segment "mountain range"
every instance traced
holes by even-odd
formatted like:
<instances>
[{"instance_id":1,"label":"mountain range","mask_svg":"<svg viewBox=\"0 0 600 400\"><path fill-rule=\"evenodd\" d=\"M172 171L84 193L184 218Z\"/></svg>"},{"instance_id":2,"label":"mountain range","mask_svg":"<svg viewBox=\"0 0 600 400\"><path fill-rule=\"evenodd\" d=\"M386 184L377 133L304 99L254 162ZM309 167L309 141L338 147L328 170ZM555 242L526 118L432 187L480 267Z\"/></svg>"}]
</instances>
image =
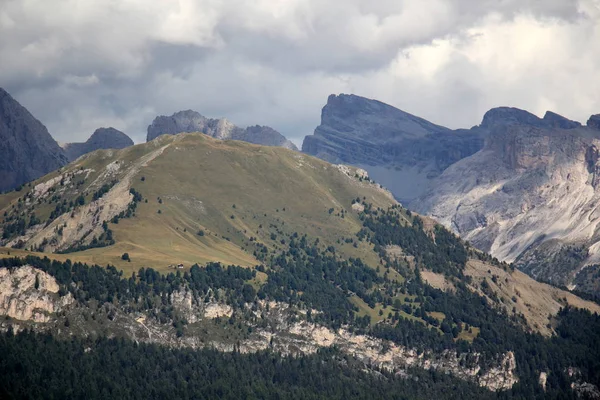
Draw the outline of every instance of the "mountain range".
<instances>
[{"instance_id":1,"label":"mountain range","mask_svg":"<svg viewBox=\"0 0 600 400\"><path fill-rule=\"evenodd\" d=\"M5 90L0 87L0 153L2 157L0 163L0 192L14 189L61 167L83 155L100 149L120 149L134 145L130 137L115 128L98 128L85 143L66 143L61 146L54 140L44 125L34 117ZM156 117L148 129L147 141L150 141L163 134L174 134L184 132L201 132L219 139L239 140L269 146L278 146L298 150L294 144L272 128L258 125L241 128L224 119L209 119L192 110L178 112L169 117L165 116Z\"/></svg>"},{"instance_id":2,"label":"mountain range","mask_svg":"<svg viewBox=\"0 0 600 400\"><path fill-rule=\"evenodd\" d=\"M48 393L78 392L77 381L104 382L113 394L132 386L132 378L146 395L167 388L175 394L209 379L212 373L193 373L186 368L205 364L191 359L210 360L210 371L223 364L236 371L259 366L252 382L279 386L280 375L263 378L270 362L280 371L288 360L297 360L286 375L303 376L315 368L331 367L338 383L332 393L340 391L338 375L358 374L346 386L352 389L367 377L375 377L386 397L393 398L397 392L434 390L438 398L451 388L462 397L488 398L574 395L598 392L596 339L600 305L539 281L471 246L432 220L407 210L361 168L329 163L309 155L276 146L261 146L234 140L218 140L202 133L165 134L151 141L118 150L97 150L17 190L0 196L1 228L0 271L0 318L0 349L7 359L0 366L0 388L19 388L26 392L38 390L40 367L55 383L47 386ZM324 383L310 379L302 386L318 392ZM194 376L194 384L177 385L177 376ZM157 373L160 384L139 370ZM68 369L73 379L58 379ZM220 371L221 381L233 372ZM572 331L579 324L590 328Z\"/></svg>"},{"instance_id":3,"label":"mountain range","mask_svg":"<svg viewBox=\"0 0 600 400\"><path fill-rule=\"evenodd\" d=\"M595 294L600 286L598 219L598 152L600 135L598 114L591 117L585 126L549 111L541 118L523 110L507 107L494 108L484 114L481 124L470 129L449 130L379 102L352 95L332 95L323 109L321 124L303 143L303 151L334 162L345 162L365 168L373 178L391 190L397 198L410 208L436 219L476 246L503 261L511 262L537 279Z\"/></svg>"},{"instance_id":4,"label":"mountain range","mask_svg":"<svg viewBox=\"0 0 600 400\"><path fill-rule=\"evenodd\" d=\"M191 110L177 112L170 116L157 116L147 130L147 141L151 141L161 135L166 134L171 134L201 132L215 138L224 140L228 139L235 140L239 140L251 143L269 146L277 146L297 150L295 145L278 132L267 126L260 126L258 125L241 128L233 124L226 119L215 119L207 118L195 111Z\"/></svg>"},{"instance_id":5,"label":"mountain range","mask_svg":"<svg viewBox=\"0 0 600 400\"><path fill-rule=\"evenodd\" d=\"M580 268L593 259L594 195L598 180L598 117L592 117L585 127L551 112L541 118L522 110L504 107L489 110L478 127L453 131L373 100L350 95L330 96L315 135L307 137L300 153L279 134L267 127L238 128L225 120L208 119L190 110L155 119L148 129L148 142L134 146L123 133L110 128L97 130L87 142L58 147L46 130L11 98L7 102L28 124L4 123L23 140L29 138L30 126L37 126L62 157L59 167L0 197L0 355L0 395L65 397L65 393L114 397L265 397L276 392L280 398L397 398L398 392L414 398L595 398L600 396L599 305L568 290L535 280L516 267L537 278L595 293L593 267Z\"/></svg>"},{"instance_id":6,"label":"mountain range","mask_svg":"<svg viewBox=\"0 0 600 400\"><path fill-rule=\"evenodd\" d=\"M498 107L486 112L480 124L469 129L452 130L425 120L381 102L354 95L330 95L322 111L321 124L303 142L302 151L332 163L353 165L368 171L370 177L390 190L396 198L411 209L434 218L481 250L488 252L502 261L513 262L519 268L539 280L593 294L600 290L600 235L598 231L598 161L600 130L600 115L591 116L585 125L549 111L541 118L518 108ZM1 190L9 190L65 165L83 155L101 149L119 149L131 146L133 142L127 135L113 128L100 128L84 143L70 143L59 147L43 125L5 91L1 91L2 101L0 133L3 155ZM155 118L148 128L147 140L151 141L162 135L198 131L218 139L230 139L297 150L293 143L271 128L263 126L237 127L225 119L209 119L194 111L189 110Z\"/></svg>"},{"instance_id":7,"label":"mountain range","mask_svg":"<svg viewBox=\"0 0 600 400\"><path fill-rule=\"evenodd\" d=\"M80 143L68 143L62 146L65 153L69 160L69 161L73 161L83 155L100 149L120 149L131 146L135 143L128 136L115 128L110 127L108 128L98 128L90 137L86 142Z\"/></svg>"}]
</instances>

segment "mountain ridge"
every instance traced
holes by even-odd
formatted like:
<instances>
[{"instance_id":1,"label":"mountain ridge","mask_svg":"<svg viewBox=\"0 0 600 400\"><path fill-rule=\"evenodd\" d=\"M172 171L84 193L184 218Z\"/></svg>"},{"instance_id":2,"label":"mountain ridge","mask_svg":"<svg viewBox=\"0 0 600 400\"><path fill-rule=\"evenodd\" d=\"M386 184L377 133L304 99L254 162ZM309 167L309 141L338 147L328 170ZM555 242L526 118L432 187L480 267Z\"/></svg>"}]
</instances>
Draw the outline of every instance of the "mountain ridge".
<instances>
[{"instance_id":1,"label":"mountain ridge","mask_svg":"<svg viewBox=\"0 0 600 400\"><path fill-rule=\"evenodd\" d=\"M73 161L83 155L100 149L121 149L135 144L132 139L124 133L112 127L100 128L96 129L86 142L76 143L67 143L62 146L70 162Z\"/></svg>"},{"instance_id":2,"label":"mountain ridge","mask_svg":"<svg viewBox=\"0 0 600 400\"><path fill-rule=\"evenodd\" d=\"M278 132L267 126L261 126L257 125L241 128L233 124L224 118L218 119L207 118L192 110L178 111L170 116L157 116L147 130L147 141L150 141L163 134L172 134L196 132L202 132L209 136L219 139L228 139L245 141L250 143L259 144L270 146L278 146L294 150L298 150L295 145Z\"/></svg>"},{"instance_id":3,"label":"mountain ridge","mask_svg":"<svg viewBox=\"0 0 600 400\"><path fill-rule=\"evenodd\" d=\"M45 126L7 92L0 87L0 156L0 191L5 191L17 187L41 176L66 164L68 161L61 148L49 133Z\"/></svg>"},{"instance_id":4,"label":"mountain ridge","mask_svg":"<svg viewBox=\"0 0 600 400\"><path fill-rule=\"evenodd\" d=\"M329 96L320 126L304 141L303 150L324 159L344 161L367 170L371 176L393 192L396 198L422 214L431 216L485 251L489 251L503 261L516 262L520 268L538 279L573 288L579 287L594 295L600 287L600 279L591 277L598 275L600 258L597 254L598 233L595 206L598 182L599 117L592 115L585 126L549 110L541 118L527 111L512 107L495 107L486 112L480 124L468 130L443 130L423 134L420 127L407 133L397 129L407 114L390 106L383 113L379 108L382 103L357 96ZM373 133L383 122L393 127L380 137ZM366 117L379 121L370 126L357 124ZM341 108L333 112L342 120L333 122L328 116L335 107ZM395 125L388 122L390 112L396 117Z\"/></svg>"}]
</instances>

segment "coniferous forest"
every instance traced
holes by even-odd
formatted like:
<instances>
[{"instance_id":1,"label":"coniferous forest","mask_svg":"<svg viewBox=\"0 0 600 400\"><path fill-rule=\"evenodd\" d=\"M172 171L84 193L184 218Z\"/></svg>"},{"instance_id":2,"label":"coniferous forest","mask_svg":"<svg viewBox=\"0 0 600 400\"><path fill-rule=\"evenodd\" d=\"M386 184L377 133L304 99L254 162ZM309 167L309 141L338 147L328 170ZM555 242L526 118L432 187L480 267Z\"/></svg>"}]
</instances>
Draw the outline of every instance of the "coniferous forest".
<instances>
[{"instance_id":1,"label":"coniferous forest","mask_svg":"<svg viewBox=\"0 0 600 400\"><path fill-rule=\"evenodd\" d=\"M60 286L60 295L70 293L79 305L112 304L124 312L145 312L158 322L176 325L178 336L186 336L188 322L179 315L171 303L171 294L185 287L200 299L217 290L222 300L239 312L241 322L248 314L246 305L263 299L316 309L315 315L306 314L307 320L334 329L345 327L358 334L365 334L424 352L429 351L479 354L483 369L492 365L500 354L510 351L515 355L519 382L509 390L494 393L469 382L438 371L412 368L406 373L397 373L364 364L334 347L320 349L316 354L291 357L269 350L253 354L227 353L209 349L176 348L137 342L125 337L107 338L103 336L59 338L25 329L16 334L11 330L2 335L0 342L0 398L271 398L275 399L336 398L577 398L571 387L575 367L577 380L600 386L600 316L565 306L557 316L554 336L548 337L527 330L519 316L508 316L484 298L468 289L463 271L468 257L488 257L469 248L467 244L440 227L435 227L435 241L424 231L422 220L395 206L388 210L372 209L366 204L362 216L363 228L355 238L372 244L386 270L392 269L408 279L394 281L356 258L344 259L336 255L336 249L294 232L289 235L285 250L266 254L264 264L252 269L213 263L166 275L145 267L128 277L117 269L33 257L0 259L0 267L13 268L30 265L53 276ZM423 265L454 280L457 290L445 292L424 284L418 269ZM350 299L355 296L368 305L387 304L391 315L381 323L371 324L369 318L360 316L356 305ZM388 256L384 250L387 245L398 245L414 258L415 268ZM478 327L479 333L471 342L458 337L463 326ZM257 290L251 283L258 271L267 275L266 281ZM403 305L394 304L401 292L413 300ZM539 383L539 371L548 371L548 378L544 389ZM491 263L510 270L511 266L489 259ZM443 320L432 319L431 312L442 313Z\"/></svg>"}]
</instances>

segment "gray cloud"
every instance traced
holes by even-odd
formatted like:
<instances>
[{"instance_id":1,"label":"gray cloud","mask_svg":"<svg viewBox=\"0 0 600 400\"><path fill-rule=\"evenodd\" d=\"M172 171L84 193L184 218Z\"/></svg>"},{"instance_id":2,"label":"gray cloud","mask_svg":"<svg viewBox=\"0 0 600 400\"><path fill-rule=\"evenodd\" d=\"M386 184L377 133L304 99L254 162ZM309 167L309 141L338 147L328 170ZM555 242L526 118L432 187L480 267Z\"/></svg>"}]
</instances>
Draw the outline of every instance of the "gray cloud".
<instances>
[{"instance_id":1,"label":"gray cloud","mask_svg":"<svg viewBox=\"0 0 600 400\"><path fill-rule=\"evenodd\" d=\"M320 110L329 93L350 92L376 98L450 127L468 127L479 122L484 111L496 105L515 105L541 114L547 107L579 120L600 109L596 95L600 88L600 12L597 0L481 0L329 0L191 0L144 2L137 0L5 0L0 3L0 83L35 114L59 141L84 140L97 126L113 126L128 133L138 142L144 140L146 127L156 115L191 108L211 117L226 117L238 124L268 124L299 143L319 122Z\"/></svg>"}]
</instances>

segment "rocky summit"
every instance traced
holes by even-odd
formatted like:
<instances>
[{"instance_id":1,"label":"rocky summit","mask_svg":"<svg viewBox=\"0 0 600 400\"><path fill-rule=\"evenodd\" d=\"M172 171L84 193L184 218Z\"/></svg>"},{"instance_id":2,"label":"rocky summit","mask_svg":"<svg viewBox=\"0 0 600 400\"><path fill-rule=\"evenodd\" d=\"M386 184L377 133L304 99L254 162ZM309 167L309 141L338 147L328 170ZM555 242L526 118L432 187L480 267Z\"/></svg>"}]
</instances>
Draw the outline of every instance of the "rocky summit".
<instances>
[{"instance_id":1,"label":"rocky summit","mask_svg":"<svg viewBox=\"0 0 600 400\"><path fill-rule=\"evenodd\" d=\"M44 125L39 121L25 108L21 105L6 91L0 88L0 191L9 190L39 177L66 164L68 160L60 147L52 137Z\"/></svg>"},{"instance_id":2,"label":"rocky summit","mask_svg":"<svg viewBox=\"0 0 600 400\"><path fill-rule=\"evenodd\" d=\"M511 262L535 278L595 294L600 290L600 212L597 207L600 198L599 183L600 115L592 115L585 126L548 110L542 119L527 111L511 107L497 107L486 112L480 124L470 129L452 130L439 126L380 102L353 95L331 95L322 112L321 124L303 142L303 151L333 162L344 162L364 168L378 182L390 189L395 197L416 211L435 218L479 248L504 261Z\"/></svg>"},{"instance_id":3,"label":"rocky summit","mask_svg":"<svg viewBox=\"0 0 600 400\"><path fill-rule=\"evenodd\" d=\"M72 161L83 155L99 149L120 149L134 145L134 143L131 138L124 133L114 128L111 127L107 128L100 128L96 130L86 142L80 143L69 143L64 145L63 148L69 160Z\"/></svg>"},{"instance_id":4,"label":"rocky summit","mask_svg":"<svg viewBox=\"0 0 600 400\"><path fill-rule=\"evenodd\" d=\"M251 143L269 146L278 146L294 150L298 150L294 144L278 132L270 127L256 125L243 128L237 126L225 119L217 119L207 118L195 111L191 110L176 112L170 116L157 116L149 127L148 125L147 141L151 141L161 135L182 133L201 132L217 139L224 139L239 140Z\"/></svg>"},{"instance_id":5,"label":"rocky summit","mask_svg":"<svg viewBox=\"0 0 600 400\"><path fill-rule=\"evenodd\" d=\"M597 206L600 199L600 165L599 161L600 133L592 122L585 126L548 111L542 120L519 112L509 116L500 116L492 126L484 147L478 152L455 163L434 180L426 193L411 204L413 208L436 218L481 249L490 252L503 261L514 262L520 268L538 279L575 288L578 274L597 270L596 264L600 263L600 211ZM599 285L587 279L579 284L579 289L595 293ZM488 112L482 125L487 123ZM527 118L512 119L521 115Z\"/></svg>"},{"instance_id":6,"label":"rocky summit","mask_svg":"<svg viewBox=\"0 0 600 400\"><path fill-rule=\"evenodd\" d=\"M381 102L354 95L339 94L329 96L327 104L322 108L321 123L315 130L314 134L305 138L302 148L304 152L335 163L349 163L366 169L373 178L390 189L400 201L409 202L425 191L429 181L455 162L478 151L483 145L482 129L454 131L427 121Z\"/></svg>"}]
</instances>

